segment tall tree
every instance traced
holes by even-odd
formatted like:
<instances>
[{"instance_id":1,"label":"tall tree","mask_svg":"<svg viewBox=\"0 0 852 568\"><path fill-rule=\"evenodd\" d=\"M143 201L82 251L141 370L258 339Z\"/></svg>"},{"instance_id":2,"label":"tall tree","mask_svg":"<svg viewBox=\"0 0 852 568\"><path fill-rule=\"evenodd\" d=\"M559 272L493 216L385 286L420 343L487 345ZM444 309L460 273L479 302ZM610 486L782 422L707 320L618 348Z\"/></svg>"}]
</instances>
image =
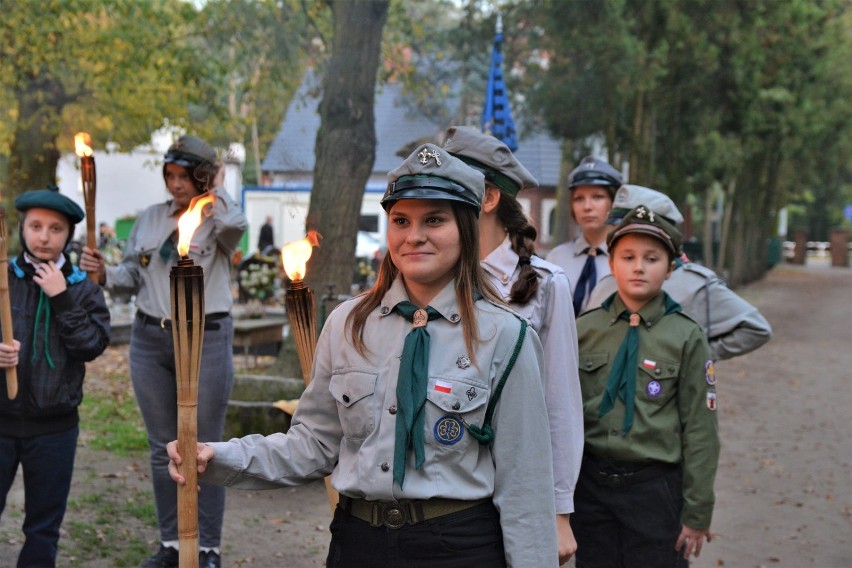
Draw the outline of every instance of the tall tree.
<instances>
[{"instance_id":1,"label":"tall tree","mask_svg":"<svg viewBox=\"0 0 852 568\"><path fill-rule=\"evenodd\" d=\"M351 282L360 208L365 187L374 165L376 144L374 110L376 82L380 60L382 32L387 18L389 0L331 0L333 27L331 55L323 80L323 94L319 109L320 124L315 147L316 159L307 224L307 229L316 229L323 237L322 244L312 257L307 278L316 288L334 284L337 290L348 291Z\"/></svg>"}]
</instances>

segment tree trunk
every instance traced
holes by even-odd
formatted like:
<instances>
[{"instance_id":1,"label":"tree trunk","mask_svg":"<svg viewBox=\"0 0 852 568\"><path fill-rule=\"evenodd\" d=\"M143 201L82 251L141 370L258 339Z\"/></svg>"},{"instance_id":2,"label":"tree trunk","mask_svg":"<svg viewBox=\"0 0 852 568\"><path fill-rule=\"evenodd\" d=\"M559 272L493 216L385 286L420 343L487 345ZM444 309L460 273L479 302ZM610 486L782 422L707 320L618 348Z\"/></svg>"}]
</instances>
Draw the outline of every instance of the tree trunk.
<instances>
[{"instance_id":1,"label":"tree trunk","mask_svg":"<svg viewBox=\"0 0 852 568\"><path fill-rule=\"evenodd\" d=\"M316 138L314 182L306 225L308 229L316 229L324 238L311 259L306 280L319 294L333 284L337 293L349 293L355 268L356 238L363 194L374 164L376 143L374 117L375 90L383 27L386 21L389 2L385 0L333 0L334 35L331 58L323 81L323 97L319 109L321 124Z\"/></svg>"},{"instance_id":2,"label":"tree trunk","mask_svg":"<svg viewBox=\"0 0 852 568\"><path fill-rule=\"evenodd\" d=\"M552 239L549 245L552 248L572 238L571 231L572 226L570 190L567 187L567 182L568 176L573 168L572 162L573 144L570 140L564 139L561 146L561 156L559 180L556 189L556 198L557 200L555 220L555 225L552 229Z\"/></svg>"},{"instance_id":3,"label":"tree trunk","mask_svg":"<svg viewBox=\"0 0 852 568\"><path fill-rule=\"evenodd\" d=\"M26 190L43 188L56 182L56 170L60 154L56 146L56 141L61 127L60 123L62 108L69 101L59 80L46 76L31 77L28 83L16 93L20 118L16 122L10 153L8 182L9 194L3 197L9 201Z\"/></svg>"}]
</instances>

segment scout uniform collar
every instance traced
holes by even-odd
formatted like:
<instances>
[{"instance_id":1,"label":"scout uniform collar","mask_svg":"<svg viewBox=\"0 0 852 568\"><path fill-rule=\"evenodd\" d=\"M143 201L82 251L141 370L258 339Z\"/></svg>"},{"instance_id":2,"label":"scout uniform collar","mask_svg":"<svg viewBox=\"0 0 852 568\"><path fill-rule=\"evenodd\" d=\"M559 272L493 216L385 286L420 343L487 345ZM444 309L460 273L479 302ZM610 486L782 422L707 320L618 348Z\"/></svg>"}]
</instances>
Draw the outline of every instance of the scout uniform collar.
<instances>
[{"instance_id":1,"label":"scout uniform collar","mask_svg":"<svg viewBox=\"0 0 852 568\"><path fill-rule=\"evenodd\" d=\"M509 287L512 281L512 277L518 269L520 257L512 248L508 235L501 244L489 254L486 258L481 261L481 264L486 271L497 279L502 287Z\"/></svg>"}]
</instances>

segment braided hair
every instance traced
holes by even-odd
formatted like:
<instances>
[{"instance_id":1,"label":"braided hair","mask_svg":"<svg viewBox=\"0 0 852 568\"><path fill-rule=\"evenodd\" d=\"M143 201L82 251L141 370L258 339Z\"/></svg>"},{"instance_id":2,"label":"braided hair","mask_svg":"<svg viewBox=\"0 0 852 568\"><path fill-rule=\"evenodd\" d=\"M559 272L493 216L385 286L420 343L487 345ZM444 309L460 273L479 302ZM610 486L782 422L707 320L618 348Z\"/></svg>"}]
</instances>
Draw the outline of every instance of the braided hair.
<instances>
[{"instance_id":1,"label":"braided hair","mask_svg":"<svg viewBox=\"0 0 852 568\"><path fill-rule=\"evenodd\" d=\"M524 304L534 297L538 290L540 276L531 265L531 258L535 253L535 240L537 236L537 230L530 222L517 199L502 191L496 212L498 219L505 228L510 239L512 250L519 255L520 272L519 277L512 287L510 294L510 300L515 303Z\"/></svg>"}]
</instances>

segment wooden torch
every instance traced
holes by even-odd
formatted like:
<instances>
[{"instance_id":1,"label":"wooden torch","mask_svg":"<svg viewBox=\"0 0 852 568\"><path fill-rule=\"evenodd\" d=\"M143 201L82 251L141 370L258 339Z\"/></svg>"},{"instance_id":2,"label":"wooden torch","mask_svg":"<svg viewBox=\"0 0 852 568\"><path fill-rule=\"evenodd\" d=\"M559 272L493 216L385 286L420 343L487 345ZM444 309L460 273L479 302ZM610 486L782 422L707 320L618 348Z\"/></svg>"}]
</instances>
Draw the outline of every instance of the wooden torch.
<instances>
[{"instance_id":1,"label":"wooden torch","mask_svg":"<svg viewBox=\"0 0 852 568\"><path fill-rule=\"evenodd\" d=\"M285 245L282 249L282 264L290 282L285 298L285 306L290 327L290 332L293 336L305 386L309 385L317 342L316 299L314 291L303 282L306 272L306 266L314 247L319 246L319 234L315 231L309 231L304 239ZM325 477L325 483L330 507L333 512L339 500L337 492L330 484L330 477ZM295 405L290 405L285 402L275 405L291 414L295 413Z\"/></svg>"},{"instance_id":2,"label":"wooden torch","mask_svg":"<svg viewBox=\"0 0 852 568\"><path fill-rule=\"evenodd\" d=\"M5 207L0 206L0 327L2 327L2 341L7 345L13 345L13 327L9 291L7 260L7 250L8 232L6 211ZM16 367L5 368L7 393L9 399L15 399L18 392L18 380Z\"/></svg>"},{"instance_id":3,"label":"wooden torch","mask_svg":"<svg viewBox=\"0 0 852 568\"><path fill-rule=\"evenodd\" d=\"M192 235L201 222L201 216L204 206L213 201L213 196L207 193L193 199L187 211L178 220L179 235L178 250L181 259L170 271L170 287L172 326L177 381L178 447L183 460L178 469L186 480L185 484L178 487L179 568L197 568L199 551L198 518L197 419L198 384L205 320L203 267L197 265L188 257L189 245Z\"/></svg>"},{"instance_id":4,"label":"wooden torch","mask_svg":"<svg viewBox=\"0 0 852 568\"><path fill-rule=\"evenodd\" d=\"M97 233L95 211L96 187L96 173L91 136L85 132L79 132L74 136L76 154L80 157L82 188L84 198L87 234L87 246L92 249L97 249ZM97 283L98 279L97 272L90 272L88 277Z\"/></svg>"}]
</instances>

